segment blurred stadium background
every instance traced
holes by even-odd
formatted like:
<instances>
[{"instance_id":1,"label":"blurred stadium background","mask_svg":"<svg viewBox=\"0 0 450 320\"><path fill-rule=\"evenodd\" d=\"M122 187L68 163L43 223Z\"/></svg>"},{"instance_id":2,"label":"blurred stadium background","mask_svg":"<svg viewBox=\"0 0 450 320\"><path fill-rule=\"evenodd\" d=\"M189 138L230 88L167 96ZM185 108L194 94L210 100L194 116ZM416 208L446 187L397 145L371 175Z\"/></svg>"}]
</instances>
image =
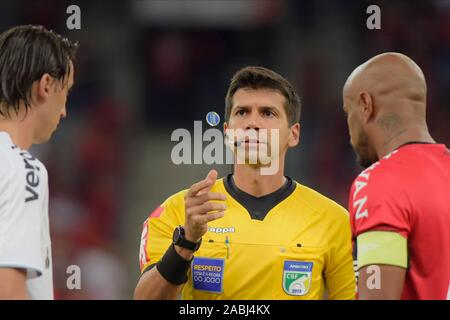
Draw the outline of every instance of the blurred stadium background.
<instances>
[{"instance_id":1,"label":"blurred stadium background","mask_svg":"<svg viewBox=\"0 0 450 320\"><path fill-rule=\"evenodd\" d=\"M297 88L303 103L301 145L288 153L287 174L301 182L318 190L346 207L348 190L352 180L359 171L351 148L341 101L341 89L346 78L355 67L372 56L385 51L399 51L412 57L423 69L428 82L428 116L431 133L437 141L450 145L450 1L337 1L313 0L283 1L274 0L188 1L150 1L141 0L117 1L1 0L0 5L0 31L21 24L41 24L80 42L76 72L76 84L68 104L68 115L49 144L33 147L32 152L45 163L49 171L50 205L56 299L131 299L139 274L138 254L142 222L165 198L203 178L211 167L204 165L174 165L171 161L171 133L176 127L193 131L193 120L204 120L207 111L216 111L223 117L224 99L230 77L239 68L248 65L262 65L273 69L287 77ZM76 3L81 9L81 30L68 31L66 27L66 7ZM372 3L381 7L381 30L366 29L366 9ZM66 285L68 265L81 266L81 290L67 290ZM213 166L225 175L230 171L229 165Z\"/></svg>"}]
</instances>

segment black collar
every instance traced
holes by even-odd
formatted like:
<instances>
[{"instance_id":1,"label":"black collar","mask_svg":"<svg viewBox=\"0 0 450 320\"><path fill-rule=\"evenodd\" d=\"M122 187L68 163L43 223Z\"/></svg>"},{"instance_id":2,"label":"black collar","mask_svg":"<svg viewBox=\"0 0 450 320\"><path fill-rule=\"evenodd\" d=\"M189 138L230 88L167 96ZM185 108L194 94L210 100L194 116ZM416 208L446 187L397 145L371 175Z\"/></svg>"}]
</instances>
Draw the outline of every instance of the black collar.
<instances>
[{"instance_id":1,"label":"black collar","mask_svg":"<svg viewBox=\"0 0 450 320\"><path fill-rule=\"evenodd\" d=\"M252 219L263 220L270 210L289 196L295 190L296 184L291 178L287 177L287 180L283 186L277 190L269 194L260 197L256 197L241 190L235 185L232 174L229 174L224 180L224 185L227 192L238 202L247 209Z\"/></svg>"},{"instance_id":2,"label":"black collar","mask_svg":"<svg viewBox=\"0 0 450 320\"><path fill-rule=\"evenodd\" d=\"M411 142L407 142L402 144L395 149L396 150L404 146L412 144L436 144L432 142L413 141L409 141Z\"/></svg>"}]
</instances>

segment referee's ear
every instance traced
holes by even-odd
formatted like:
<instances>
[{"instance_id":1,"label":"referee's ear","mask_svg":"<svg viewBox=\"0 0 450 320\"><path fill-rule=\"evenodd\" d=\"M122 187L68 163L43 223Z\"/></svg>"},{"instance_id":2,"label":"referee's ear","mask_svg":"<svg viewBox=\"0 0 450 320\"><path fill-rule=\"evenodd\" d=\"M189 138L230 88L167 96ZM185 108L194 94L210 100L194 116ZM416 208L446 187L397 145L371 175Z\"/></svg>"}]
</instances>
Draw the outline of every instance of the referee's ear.
<instances>
[{"instance_id":1,"label":"referee's ear","mask_svg":"<svg viewBox=\"0 0 450 320\"><path fill-rule=\"evenodd\" d=\"M228 138L227 133L226 131L228 127L228 123L226 122L224 122L223 125L223 130L225 145L226 143L226 142L229 137Z\"/></svg>"},{"instance_id":2,"label":"referee's ear","mask_svg":"<svg viewBox=\"0 0 450 320\"><path fill-rule=\"evenodd\" d=\"M294 147L298 145L299 144L300 134L300 129L301 127L299 122L296 123L290 127L290 131L288 141L288 146L290 147Z\"/></svg>"}]
</instances>

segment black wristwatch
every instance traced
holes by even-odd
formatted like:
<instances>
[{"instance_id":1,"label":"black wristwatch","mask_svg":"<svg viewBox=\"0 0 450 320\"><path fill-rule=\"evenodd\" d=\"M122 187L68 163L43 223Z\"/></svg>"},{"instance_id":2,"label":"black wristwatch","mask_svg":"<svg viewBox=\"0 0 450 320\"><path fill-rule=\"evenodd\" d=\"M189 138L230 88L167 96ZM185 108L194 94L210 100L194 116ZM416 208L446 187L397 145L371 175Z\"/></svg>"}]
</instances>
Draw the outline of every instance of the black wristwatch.
<instances>
[{"instance_id":1,"label":"black wristwatch","mask_svg":"<svg viewBox=\"0 0 450 320\"><path fill-rule=\"evenodd\" d=\"M185 238L185 231L183 227L179 226L175 228L173 235L173 244L181 247L184 248L194 251L194 252L198 250L201 244L202 240L200 238L200 241L196 243L190 241L186 239Z\"/></svg>"}]
</instances>

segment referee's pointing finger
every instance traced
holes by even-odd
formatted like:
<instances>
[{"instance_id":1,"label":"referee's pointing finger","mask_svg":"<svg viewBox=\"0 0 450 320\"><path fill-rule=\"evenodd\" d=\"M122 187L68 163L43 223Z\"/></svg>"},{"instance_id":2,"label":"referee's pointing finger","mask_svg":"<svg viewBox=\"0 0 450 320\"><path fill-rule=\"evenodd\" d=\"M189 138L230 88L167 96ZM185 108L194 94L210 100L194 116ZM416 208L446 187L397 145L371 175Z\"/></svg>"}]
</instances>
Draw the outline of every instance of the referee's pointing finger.
<instances>
[{"instance_id":1,"label":"referee's pointing finger","mask_svg":"<svg viewBox=\"0 0 450 320\"><path fill-rule=\"evenodd\" d=\"M216 170L210 170L210 171L205 179L199 182L192 185L187 194L188 197L192 197L208 192L212 187L216 181L217 177L218 174Z\"/></svg>"}]
</instances>

